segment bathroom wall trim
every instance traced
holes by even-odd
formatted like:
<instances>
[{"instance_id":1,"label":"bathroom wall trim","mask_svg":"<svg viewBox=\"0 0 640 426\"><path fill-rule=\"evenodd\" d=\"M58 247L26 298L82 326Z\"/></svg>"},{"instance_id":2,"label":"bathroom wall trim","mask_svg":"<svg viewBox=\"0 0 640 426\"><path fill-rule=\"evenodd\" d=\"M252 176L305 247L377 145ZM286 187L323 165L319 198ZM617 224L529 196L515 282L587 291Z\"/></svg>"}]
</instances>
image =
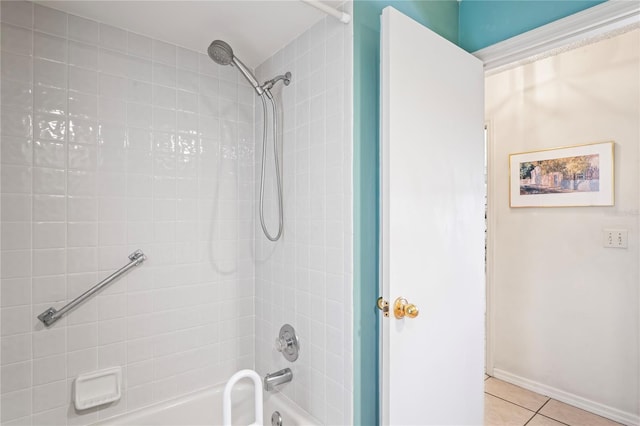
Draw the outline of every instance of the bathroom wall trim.
<instances>
[{"instance_id":1,"label":"bathroom wall trim","mask_svg":"<svg viewBox=\"0 0 640 426\"><path fill-rule=\"evenodd\" d=\"M486 181L486 250L485 303L485 373L492 376L493 374L495 343L495 316L494 312L491 308L494 304L495 299L494 272L496 270L495 261L495 239L496 241L495 231L497 226L496 215L497 202L494 188L498 188L495 173L488 172L498 165L494 165L494 154L495 150L493 136L493 128L492 121L485 118L485 137Z\"/></svg>"},{"instance_id":2,"label":"bathroom wall trim","mask_svg":"<svg viewBox=\"0 0 640 426\"><path fill-rule=\"evenodd\" d=\"M493 377L516 385L534 392L542 394L554 399L591 412L629 426L635 426L640 425L640 416L611 407L579 396L517 375L500 369L493 369Z\"/></svg>"},{"instance_id":3,"label":"bathroom wall trim","mask_svg":"<svg viewBox=\"0 0 640 426\"><path fill-rule=\"evenodd\" d=\"M611 0L514 37L476 51L472 53L484 62L486 75L494 74L555 53L589 43L605 37L635 28L640 24L640 3L617 0Z\"/></svg>"}]
</instances>

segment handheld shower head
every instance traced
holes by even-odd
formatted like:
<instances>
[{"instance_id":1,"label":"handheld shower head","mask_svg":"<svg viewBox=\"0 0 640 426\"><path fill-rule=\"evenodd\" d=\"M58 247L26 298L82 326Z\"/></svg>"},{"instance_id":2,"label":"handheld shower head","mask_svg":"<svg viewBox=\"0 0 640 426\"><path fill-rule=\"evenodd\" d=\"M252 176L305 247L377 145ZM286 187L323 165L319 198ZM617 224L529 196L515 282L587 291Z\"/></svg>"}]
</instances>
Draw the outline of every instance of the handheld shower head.
<instances>
[{"instance_id":1,"label":"handheld shower head","mask_svg":"<svg viewBox=\"0 0 640 426\"><path fill-rule=\"evenodd\" d=\"M264 93L264 89L260 87L259 83L249 68L244 65L238 58L234 56L231 46L227 43L221 40L214 40L210 45L207 52L213 61L221 65L235 65L242 74L249 82L260 96Z\"/></svg>"},{"instance_id":2,"label":"handheld shower head","mask_svg":"<svg viewBox=\"0 0 640 426\"><path fill-rule=\"evenodd\" d=\"M281 174L278 160L279 156L278 149L278 112L277 105L270 90L277 82L282 80L285 85L289 85L291 78L290 72L278 76L260 85L250 69L245 66L238 58L234 56L231 46L227 43L221 40L214 40L208 48L208 53L212 60L218 64L223 66L230 65L235 66L250 83L260 97L263 107L263 117L264 117L261 172L260 189L260 204L259 213L261 225L264 233L268 240L276 242L281 236L283 231L283 208ZM269 233L264 218L264 194L266 151L267 141L268 117L266 98L270 99L273 109L272 119L274 159L275 173L278 192L278 232L273 236Z\"/></svg>"},{"instance_id":3,"label":"handheld shower head","mask_svg":"<svg viewBox=\"0 0 640 426\"><path fill-rule=\"evenodd\" d=\"M214 40L210 45L208 49L208 54L212 60L220 65L228 65L232 63L233 55L233 51L229 44L221 40Z\"/></svg>"}]
</instances>

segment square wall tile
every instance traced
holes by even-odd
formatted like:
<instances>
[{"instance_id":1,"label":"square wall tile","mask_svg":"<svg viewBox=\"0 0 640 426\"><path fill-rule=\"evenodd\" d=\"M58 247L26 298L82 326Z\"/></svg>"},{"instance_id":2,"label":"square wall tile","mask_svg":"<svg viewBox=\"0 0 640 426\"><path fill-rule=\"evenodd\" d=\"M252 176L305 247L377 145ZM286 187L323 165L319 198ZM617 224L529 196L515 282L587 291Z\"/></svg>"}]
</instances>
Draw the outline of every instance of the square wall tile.
<instances>
[{"instance_id":1,"label":"square wall tile","mask_svg":"<svg viewBox=\"0 0 640 426\"><path fill-rule=\"evenodd\" d=\"M34 29L40 31L65 37L67 34L67 14L60 11L43 6L38 4L34 4Z\"/></svg>"},{"instance_id":2,"label":"square wall tile","mask_svg":"<svg viewBox=\"0 0 640 426\"><path fill-rule=\"evenodd\" d=\"M52 276L34 277L32 280L33 298L33 302L38 304L42 303L44 304L54 302L58 302L66 300L67 290L66 292L67 284L65 275L58 275L56 276Z\"/></svg>"},{"instance_id":3,"label":"square wall tile","mask_svg":"<svg viewBox=\"0 0 640 426\"><path fill-rule=\"evenodd\" d=\"M153 40L147 37L133 33L129 32L127 34L127 52L131 55L149 59L152 55L152 46Z\"/></svg>"},{"instance_id":4,"label":"square wall tile","mask_svg":"<svg viewBox=\"0 0 640 426\"><path fill-rule=\"evenodd\" d=\"M1 303L2 308L3 307L25 305L31 304L31 280L28 278L19 278L17 279L3 279L2 286L0 287Z\"/></svg>"},{"instance_id":5,"label":"square wall tile","mask_svg":"<svg viewBox=\"0 0 640 426\"><path fill-rule=\"evenodd\" d=\"M68 70L69 86L69 90L87 93L88 94L97 94L97 85L98 75L96 71L79 67L70 66Z\"/></svg>"},{"instance_id":6,"label":"square wall tile","mask_svg":"<svg viewBox=\"0 0 640 426\"><path fill-rule=\"evenodd\" d=\"M27 249L31 248L31 237L30 222L2 222L1 229L1 250L14 250Z\"/></svg>"},{"instance_id":7,"label":"square wall tile","mask_svg":"<svg viewBox=\"0 0 640 426\"><path fill-rule=\"evenodd\" d=\"M33 62L30 57L16 54L5 51L1 51L2 61L2 66L0 70L0 74L3 80L11 80L31 83L33 74Z\"/></svg>"},{"instance_id":8,"label":"square wall tile","mask_svg":"<svg viewBox=\"0 0 640 426\"><path fill-rule=\"evenodd\" d=\"M31 396L32 392L31 389L25 389L20 391L3 394L0 397L0 403L3 408L0 419L4 423L16 419L27 416L31 414Z\"/></svg>"},{"instance_id":9,"label":"square wall tile","mask_svg":"<svg viewBox=\"0 0 640 426\"><path fill-rule=\"evenodd\" d=\"M65 64L44 59L36 58L34 61L34 83L37 85L61 88L62 89L66 89L67 85L67 68Z\"/></svg>"},{"instance_id":10,"label":"square wall tile","mask_svg":"<svg viewBox=\"0 0 640 426\"><path fill-rule=\"evenodd\" d=\"M2 389L2 394L13 392L30 388L32 383L31 368L31 362L25 362L21 363L16 363L1 367L1 381L0 386Z\"/></svg>"},{"instance_id":11,"label":"square wall tile","mask_svg":"<svg viewBox=\"0 0 640 426\"><path fill-rule=\"evenodd\" d=\"M106 48L118 51L127 52L127 31L108 25L100 24L100 45Z\"/></svg>"},{"instance_id":12,"label":"square wall tile","mask_svg":"<svg viewBox=\"0 0 640 426\"><path fill-rule=\"evenodd\" d=\"M98 61L99 51L89 44L69 40L68 45L68 52L69 64L94 70L98 69Z\"/></svg>"},{"instance_id":13,"label":"square wall tile","mask_svg":"<svg viewBox=\"0 0 640 426\"><path fill-rule=\"evenodd\" d=\"M33 12L34 4L30 2L14 1L0 2L0 16L3 23L8 23L27 28L33 28Z\"/></svg>"},{"instance_id":14,"label":"square wall tile","mask_svg":"<svg viewBox=\"0 0 640 426\"><path fill-rule=\"evenodd\" d=\"M100 42L100 26L97 22L73 15L68 15L68 34L69 38L75 40L91 44L96 45Z\"/></svg>"},{"instance_id":15,"label":"square wall tile","mask_svg":"<svg viewBox=\"0 0 640 426\"><path fill-rule=\"evenodd\" d=\"M46 59L59 62L66 62L67 60L68 51L67 40L63 38L43 33L35 33L34 38L34 56L38 58Z\"/></svg>"},{"instance_id":16,"label":"square wall tile","mask_svg":"<svg viewBox=\"0 0 640 426\"><path fill-rule=\"evenodd\" d=\"M33 412L36 413L48 410L66 405L67 396L67 385L66 380L62 380L33 388Z\"/></svg>"},{"instance_id":17,"label":"square wall tile","mask_svg":"<svg viewBox=\"0 0 640 426\"><path fill-rule=\"evenodd\" d=\"M48 384L49 383L66 379L66 355L61 354L56 356L41 358L33 361L33 386Z\"/></svg>"},{"instance_id":18,"label":"square wall tile","mask_svg":"<svg viewBox=\"0 0 640 426\"><path fill-rule=\"evenodd\" d=\"M157 62L172 66L176 66L176 46L171 44L156 40L153 40L152 49L152 58L154 62Z\"/></svg>"},{"instance_id":19,"label":"square wall tile","mask_svg":"<svg viewBox=\"0 0 640 426\"><path fill-rule=\"evenodd\" d=\"M33 94L32 86L31 82L23 82L11 80L3 80L0 84L2 84L2 89L0 92L0 100L3 105L15 105L22 108L30 108L33 100L32 96Z\"/></svg>"},{"instance_id":20,"label":"square wall tile","mask_svg":"<svg viewBox=\"0 0 640 426\"><path fill-rule=\"evenodd\" d=\"M7 307L3 308L0 312L1 322L0 335L5 336L26 333L30 331L31 319L31 306L27 305L21 305L23 306Z\"/></svg>"},{"instance_id":21,"label":"square wall tile","mask_svg":"<svg viewBox=\"0 0 640 426\"><path fill-rule=\"evenodd\" d=\"M28 29L6 24L2 24L1 29L1 47L4 52L10 52L22 55L30 56L33 51L33 33Z\"/></svg>"},{"instance_id":22,"label":"square wall tile","mask_svg":"<svg viewBox=\"0 0 640 426\"><path fill-rule=\"evenodd\" d=\"M31 252L27 250L3 250L1 258L1 275L2 279L21 278L26 278L31 276L31 269L32 265L31 260Z\"/></svg>"}]
</instances>

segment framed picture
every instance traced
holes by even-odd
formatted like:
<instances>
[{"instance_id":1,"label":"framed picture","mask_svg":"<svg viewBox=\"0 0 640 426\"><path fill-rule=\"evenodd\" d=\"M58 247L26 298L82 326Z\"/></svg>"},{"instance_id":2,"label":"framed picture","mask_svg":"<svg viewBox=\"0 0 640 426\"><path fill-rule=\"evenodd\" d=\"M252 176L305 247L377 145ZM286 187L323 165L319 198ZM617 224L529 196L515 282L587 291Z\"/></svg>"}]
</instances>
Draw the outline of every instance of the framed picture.
<instances>
[{"instance_id":1,"label":"framed picture","mask_svg":"<svg viewBox=\"0 0 640 426\"><path fill-rule=\"evenodd\" d=\"M560 207L583 206L614 206L614 142L605 142L523 153L510 154L510 207Z\"/></svg>"}]
</instances>

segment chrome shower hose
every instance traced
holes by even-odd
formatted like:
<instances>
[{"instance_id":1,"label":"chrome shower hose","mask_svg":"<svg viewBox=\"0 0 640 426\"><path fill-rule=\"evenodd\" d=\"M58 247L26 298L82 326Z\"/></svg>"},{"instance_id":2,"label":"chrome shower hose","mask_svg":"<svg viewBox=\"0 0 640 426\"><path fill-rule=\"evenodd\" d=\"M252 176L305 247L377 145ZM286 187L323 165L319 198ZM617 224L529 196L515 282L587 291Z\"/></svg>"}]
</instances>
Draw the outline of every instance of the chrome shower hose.
<instances>
[{"instance_id":1,"label":"chrome shower hose","mask_svg":"<svg viewBox=\"0 0 640 426\"><path fill-rule=\"evenodd\" d=\"M264 193L265 171L267 140L267 107L264 94L260 96L263 106L263 142L261 168L260 196L259 213L262 230L267 238L271 241L275 242L281 237L283 229L283 211L282 190L281 175L279 163L278 146L277 106L272 96L267 96L271 101L273 108L273 137L274 155L275 171L278 196L278 231L276 235L272 236L267 229L264 218Z\"/></svg>"}]
</instances>

